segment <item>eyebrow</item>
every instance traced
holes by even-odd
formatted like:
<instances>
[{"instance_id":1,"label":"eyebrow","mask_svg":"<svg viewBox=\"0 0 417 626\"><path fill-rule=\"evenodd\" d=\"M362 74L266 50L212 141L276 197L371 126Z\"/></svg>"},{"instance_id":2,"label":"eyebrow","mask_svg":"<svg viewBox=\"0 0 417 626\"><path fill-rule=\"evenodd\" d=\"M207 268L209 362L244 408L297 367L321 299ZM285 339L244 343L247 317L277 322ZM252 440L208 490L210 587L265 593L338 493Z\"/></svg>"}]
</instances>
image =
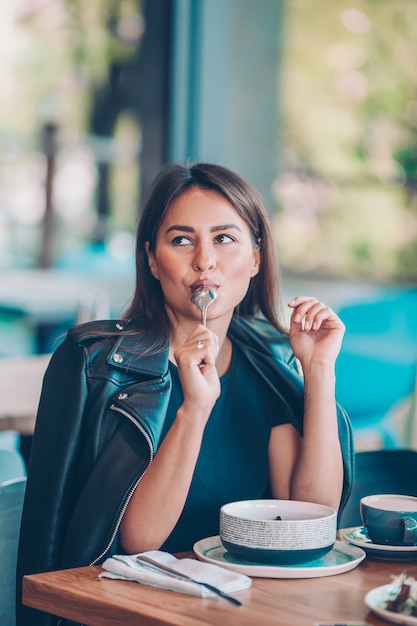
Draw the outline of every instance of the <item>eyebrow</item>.
<instances>
[{"instance_id":1,"label":"eyebrow","mask_svg":"<svg viewBox=\"0 0 417 626\"><path fill-rule=\"evenodd\" d=\"M241 231L241 229L235 224L232 223L230 224L217 225L210 228L210 232L216 232L225 230L234 229ZM196 230L192 227L184 225L173 225L167 229L166 233L176 230L183 232L188 232L192 233Z\"/></svg>"}]
</instances>

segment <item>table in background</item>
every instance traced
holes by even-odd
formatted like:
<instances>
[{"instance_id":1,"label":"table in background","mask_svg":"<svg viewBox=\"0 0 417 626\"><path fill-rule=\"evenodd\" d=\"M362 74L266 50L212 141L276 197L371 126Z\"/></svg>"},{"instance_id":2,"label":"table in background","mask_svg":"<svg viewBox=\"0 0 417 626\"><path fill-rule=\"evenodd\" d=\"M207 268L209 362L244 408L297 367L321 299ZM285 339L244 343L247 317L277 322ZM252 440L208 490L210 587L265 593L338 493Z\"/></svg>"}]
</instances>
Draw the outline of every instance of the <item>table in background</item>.
<instances>
[{"instance_id":1,"label":"table in background","mask_svg":"<svg viewBox=\"0 0 417 626\"><path fill-rule=\"evenodd\" d=\"M103 271L100 275L86 272L55 269L11 269L0 272L0 313L11 319L23 320L35 337L37 346L34 351L41 353L53 351L57 346L55 342L56 336L63 333L71 326L78 322L96 319L119 317L127 307L133 293L134 285L134 277L130 272L123 276L110 274Z\"/></svg>"},{"instance_id":2,"label":"table in background","mask_svg":"<svg viewBox=\"0 0 417 626\"><path fill-rule=\"evenodd\" d=\"M310 579L277 579L253 578L252 588L235 594L243 603L243 607L237 607L217 598L200 598L154 588L131 582L98 578L101 567L86 567L25 576L23 582L23 599L25 604L90 626L119 626L137 624L143 626L232 626L312 626L315 622L338 623L364 621L374 626L387 624L369 612L364 602L365 594L373 588L390 582L390 575L406 571L417 578L417 563L410 564L376 561L367 558L355 569L343 574Z\"/></svg>"},{"instance_id":3,"label":"table in background","mask_svg":"<svg viewBox=\"0 0 417 626\"><path fill-rule=\"evenodd\" d=\"M33 432L42 384L43 377L51 356L49 353L44 355L30 355L23 357L6 357L0 358L0 431L13 430L22 435L31 435Z\"/></svg>"}]
</instances>

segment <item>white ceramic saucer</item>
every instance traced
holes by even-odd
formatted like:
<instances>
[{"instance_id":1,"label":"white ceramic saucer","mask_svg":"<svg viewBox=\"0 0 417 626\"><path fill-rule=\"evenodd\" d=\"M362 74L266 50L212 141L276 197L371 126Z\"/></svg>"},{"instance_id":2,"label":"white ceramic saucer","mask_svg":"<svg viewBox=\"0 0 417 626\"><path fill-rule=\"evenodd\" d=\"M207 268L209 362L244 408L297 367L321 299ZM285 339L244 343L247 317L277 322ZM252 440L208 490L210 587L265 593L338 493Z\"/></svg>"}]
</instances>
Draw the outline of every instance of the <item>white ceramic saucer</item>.
<instances>
[{"instance_id":1,"label":"white ceramic saucer","mask_svg":"<svg viewBox=\"0 0 417 626\"><path fill-rule=\"evenodd\" d=\"M382 586L375 588L368 592L365 598L365 603L367 607L380 617L385 620L392 623L413 626L417 626L417 618L415 617L406 615L402 613L396 613L391 611L387 611L384 607L386 602L389 598L390 592L394 591L399 588L393 584L387 584Z\"/></svg>"},{"instance_id":2,"label":"white ceramic saucer","mask_svg":"<svg viewBox=\"0 0 417 626\"><path fill-rule=\"evenodd\" d=\"M403 561L417 561L417 546L397 546L378 544L373 543L369 538L364 527L354 527L340 531L343 538L349 543L360 547L367 552L369 557L382 560Z\"/></svg>"},{"instance_id":3,"label":"white ceramic saucer","mask_svg":"<svg viewBox=\"0 0 417 626\"><path fill-rule=\"evenodd\" d=\"M249 562L233 556L224 549L219 536L213 536L199 541L194 544L193 549L198 559L218 565L230 570L254 577L281 578L313 578L333 575L345 572L354 568L366 557L366 553L361 549L348 544L342 541L336 541L333 549L320 559L297 565L275 565Z\"/></svg>"}]
</instances>

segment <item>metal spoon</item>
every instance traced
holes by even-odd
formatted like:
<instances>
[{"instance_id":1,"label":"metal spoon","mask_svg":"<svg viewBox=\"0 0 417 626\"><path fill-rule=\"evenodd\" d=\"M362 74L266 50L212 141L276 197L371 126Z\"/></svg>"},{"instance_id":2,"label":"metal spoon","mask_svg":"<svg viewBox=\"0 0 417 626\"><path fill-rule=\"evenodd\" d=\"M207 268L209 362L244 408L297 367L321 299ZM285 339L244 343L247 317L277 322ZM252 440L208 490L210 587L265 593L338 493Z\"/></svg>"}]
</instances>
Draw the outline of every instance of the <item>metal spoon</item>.
<instances>
[{"instance_id":1,"label":"metal spoon","mask_svg":"<svg viewBox=\"0 0 417 626\"><path fill-rule=\"evenodd\" d=\"M192 294L191 301L200 309L201 313L201 323L204 327L206 324L207 307L217 298L217 292L207 287L200 287Z\"/></svg>"}]
</instances>

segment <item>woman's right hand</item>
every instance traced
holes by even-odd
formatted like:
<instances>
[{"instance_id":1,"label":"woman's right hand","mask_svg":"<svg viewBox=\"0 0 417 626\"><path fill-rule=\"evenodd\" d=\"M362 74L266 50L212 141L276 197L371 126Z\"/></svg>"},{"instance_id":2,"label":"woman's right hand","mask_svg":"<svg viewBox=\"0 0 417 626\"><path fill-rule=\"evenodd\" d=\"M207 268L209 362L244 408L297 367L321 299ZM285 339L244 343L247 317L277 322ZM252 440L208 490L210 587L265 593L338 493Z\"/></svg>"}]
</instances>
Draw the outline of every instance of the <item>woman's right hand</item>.
<instances>
[{"instance_id":1,"label":"woman's right hand","mask_svg":"<svg viewBox=\"0 0 417 626\"><path fill-rule=\"evenodd\" d=\"M201 324L196 327L183 344L176 349L174 353L184 397L182 408L197 417L207 420L214 405L220 394L220 382L216 366L216 361L219 351L219 341L217 335Z\"/></svg>"}]
</instances>

